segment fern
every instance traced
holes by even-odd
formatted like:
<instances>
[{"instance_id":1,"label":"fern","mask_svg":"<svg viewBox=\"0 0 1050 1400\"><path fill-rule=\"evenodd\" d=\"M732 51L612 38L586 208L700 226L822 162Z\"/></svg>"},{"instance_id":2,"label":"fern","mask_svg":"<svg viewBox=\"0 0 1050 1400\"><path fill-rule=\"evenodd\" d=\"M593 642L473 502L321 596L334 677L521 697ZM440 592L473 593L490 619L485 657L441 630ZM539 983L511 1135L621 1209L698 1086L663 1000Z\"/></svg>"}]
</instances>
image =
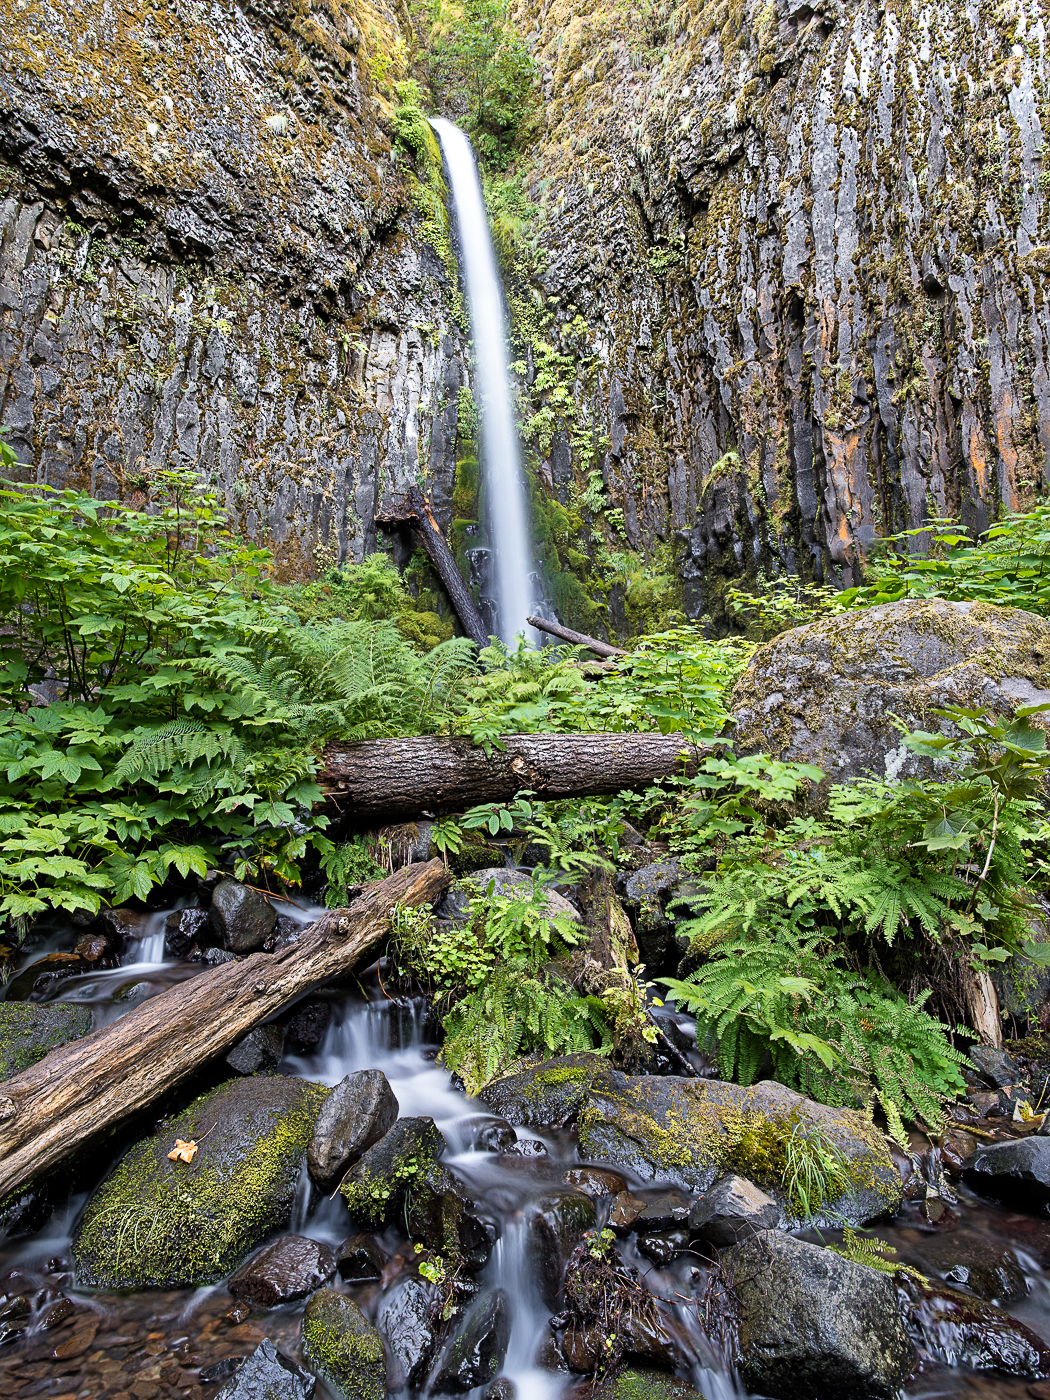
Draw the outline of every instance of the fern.
<instances>
[{"instance_id":1,"label":"fern","mask_svg":"<svg viewBox=\"0 0 1050 1400\"><path fill-rule=\"evenodd\" d=\"M830 1249L852 1263L864 1265L890 1277L902 1272L926 1287L930 1281L916 1269L897 1260L895 1247L877 1237L867 1237L847 1226L843 1232L843 1242L841 1246L829 1245Z\"/></svg>"}]
</instances>

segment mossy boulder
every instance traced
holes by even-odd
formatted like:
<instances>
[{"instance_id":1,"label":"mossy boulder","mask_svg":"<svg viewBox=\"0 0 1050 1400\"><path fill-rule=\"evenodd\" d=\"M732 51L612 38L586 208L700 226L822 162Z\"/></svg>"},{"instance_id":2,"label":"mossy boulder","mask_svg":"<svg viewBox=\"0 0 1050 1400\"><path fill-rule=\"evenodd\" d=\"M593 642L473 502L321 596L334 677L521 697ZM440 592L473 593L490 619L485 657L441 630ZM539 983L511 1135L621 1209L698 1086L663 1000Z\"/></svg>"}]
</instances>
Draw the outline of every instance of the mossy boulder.
<instances>
[{"instance_id":1,"label":"mossy boulder","mask_svg":"<svg viewBox=\"0 0 1050 1400\"><path fill-rule=\"evenodd\" d=\"M757 651L733 691L730 707L737 725L734 742L738 753L766 751L781 759L817 764L831 782L873 774L880 778L932 774L932 763L902 746L894 716L913 727L949 732L951 726L932 712L945 705L984 706L1009 715L1019 706L1050 701L1050 621L1018 609L931 599L908 599L825 619L784 633Z\"/></svg>"},{"instance_id":2,"label":"mossy boulder","mask_svg":"<svg viewBox=\"0 0 1050 1400\"><path fill-rule=\"evenodd\" d=\"M494 1112L516 1126L562 1127L573 1118L586 1100L592 1081L608 1070L608 1062L597 1054L583 1052L567 1056L555 1057L521 1072L498 1079L484 1089L480 1100Z\"/></svg>"},{"instance_id":3,"label":"mossy boulder","mask_svg":"<svg viewBox=\"0 0 1050 1400\"><path fill-rule=\"evenodd\" d=\"M43 1004L13 1001L0 1003L0 1081L7 1080L41 1060L49 1051L87 1034L92 1029L92 1016L89 1007L60 1002Z\"/></svg>"},{"instance_id":4,"label":"mossy boulder","mask_svg":"<svg viewBox=\"0 0 1050 1400\"><path fill-rule=\"evenodd\" d=\"M301 1324L301 1349L303 1358L309 1367L340 1395L349 1400L382 1400L386 1393L386 1365L383 1344L379 1333L365 1318L355 1303L331 1289L324 1288L314 1294L307 1305Z\"/></svg>"},{"instance_id":5,"label":"mossy boulder","mask_svg":"<svg viewBox=\"0 0 1050 1400\"><path fill-rule=\"evenodd\" d=\"M667 1077L633 1077L612 1070L594 1079L579 1116L580 1155L628 1168L644 1181L667 1181L697 1192L707 1191L721 1174L732 1171L760 1186L781 1202L790 1220L790 1208L785 1189L785 1139L796 1130L832 1144L844 1158L851 1189L821 1203L816 1221L862 1224L894 1213L902 1201L901 1182L884 1138L862 1112L819 1105L772 1080L748 1087L708 1080Z\"/></svg>"},{"instance_id":6,"label":"mossy boulder","mask_svg":"<svg viewBox=\"0 0 1050 1400\"><path fill-rule=\"evenodd\" d=\"M253 1077L229 1082L195 1100L183 1112L161 1124L154 1134L132 1146L91 1198L74 1238L73 1251L77 1276L80 1283L119 1288L181 1287L205 1284L224 1277L267 1236L288 1225L302 1163L318 1114L329 1090L295 1077ZM190 1163L167 1157L177 1139L198 1144Z\"/></svg>"},{"instance_id":7,"label":"mossy boulder","mask_svg":"<svg viewBox=\"0 0 1050 1400\"><path fill-rule=\"evenodd\" d=\"M505 853L501 847L489 843L467 841L458 852L448 852L448 863L457 876L477 876L477 873L497 868L502 872ZM438 853L433 845L431 857Z\"/></svg>"},{"instance_id":8,"label":"mossy boulder","mask_svg":"<svg viewBox=\"0 0 1050 1400\"><path fill-rule=\"evenodd\" d=\"M670 1372L632 1367L612 1377L605 1377L593 1392L593 1400L703 1400L697 1389Z\"/></svg>"},{"instance_id":9,"label":"mossy boulder","mask_svg":"<svg viewBox=\"0 0 1050 1400\"><path fill-rule=\"evenodd\" d=\"M339 1188L352 1215L361 1223L373 1226L389 1222L398 1212L407 1187L424 1176L443 1151L446 1143L431 1117L400 1118L381 1139L366 1151L350 1169Z\"/></svg>"}]
</instances>

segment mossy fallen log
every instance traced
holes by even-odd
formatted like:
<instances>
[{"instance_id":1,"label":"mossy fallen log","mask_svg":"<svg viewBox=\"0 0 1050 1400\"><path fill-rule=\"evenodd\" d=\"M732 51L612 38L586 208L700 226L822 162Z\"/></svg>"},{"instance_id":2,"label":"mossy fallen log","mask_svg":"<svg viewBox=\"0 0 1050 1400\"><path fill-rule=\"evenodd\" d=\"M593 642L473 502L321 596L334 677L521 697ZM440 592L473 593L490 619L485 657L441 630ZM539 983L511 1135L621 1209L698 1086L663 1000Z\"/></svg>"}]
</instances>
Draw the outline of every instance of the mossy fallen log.
<instances>
[{"instance_id":1,"label":"mossy fallen log","mask_svg":"<svg viewBox=\"0 0 1050 1400\"><path fill-rule=\"evenodd\" d=\"M150 999L123 1018L47 1055L42 1061L0 1085L0 1198L57 1163L86 1140L141 1110L231 1046L255 1026L327 979L350 972L386 935L395 905L414 907L433 901L452 881L441 860L412 864L367 889L351 907L327 912L293 942L271 954L255 953L239 962L224 964Z\"/></svg>"}]
</instances>

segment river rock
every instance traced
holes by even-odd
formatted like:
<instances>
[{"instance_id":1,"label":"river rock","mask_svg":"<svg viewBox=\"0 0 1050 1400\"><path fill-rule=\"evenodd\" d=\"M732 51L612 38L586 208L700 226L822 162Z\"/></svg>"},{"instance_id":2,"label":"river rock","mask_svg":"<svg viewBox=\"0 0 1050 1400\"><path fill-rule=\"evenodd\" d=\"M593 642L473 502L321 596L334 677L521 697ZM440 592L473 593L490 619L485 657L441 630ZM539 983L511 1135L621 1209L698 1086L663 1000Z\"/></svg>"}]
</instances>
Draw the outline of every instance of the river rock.
<instances>
[{"instance_id":1,"label":"river rock","mask_svg":"<svg viewBox=\"0 0 1050 1400\"><path fill-rule=\"evenodd\" d=\"M209 927L212 938L219 947L234 953L250 953L260 948L274 930L277 919L276 912L263 895L236 880L222 878L213 889L209 920Z\"/></svg>"},{"instance_id":2,"label":"river rock","mask_svg":"<svg viewBox=\"0 0 1050 1400\"><path fill-rule=\"evenodd\" d=\"M226 1276L263 1238L288 1225L305 1150L328 1089L293 1077L249 1078L229 1081L201 1097L128 1150L89 1201L72 1243L76 1274L82 1284L108 1288L171 1288L201 1285ZM168 1158L177 1140L198 1143L191 1163Z\"/></svg>"},{"instance_id":3,"label":"river rock","mask_svg":"<svg viewBox=\"0 0 1050 1400\"><path fill-rule=\"evenodd\" d=\"M380 1278L389 1257L372 1234L358 1233L344 1241L338 1252L336 1266L341 1278L351 1282L374 1281Z\"/></svg>"},{"instance_id":4,"label":"river rock","mask_svg":"<svg viewBox=\"0 0 1050 1400\"><path fill-rule=\"evenodd\" d=\"M99 911L97 923L114 950L119 954L127 951L130 944L147 936L149 931L150 916L148 912L125 906L114 908L103 906Z\"/></svg>"},{"instance_id":5,"label":"river rock","mask_svg":"<svg viewBox=\"0 0 1050 1400\"><path fill-rule=\"evenodd\" d=\"M675 1229L660 1233L640 1236L637 1242L639 1252L659 1267L666 1267L683 1251L688 1248L690 1240L689 1230Z\"/></svg>"},{"instance_id":6,"label":"river rock","mask_svg":"<svg viewBox=\"0 0 1050 1400\"><path fill-rule=\"evenodd\" d=\"M777 1201L744 1178L732 1174L721 1177L692 1207L688 1219L689 1230L693 1237L705 1240L720 1248L736 1244L760 1231L777 1228L781 1224L782 1210Z\"/></svg>"},{"instance_id":7,"label":"river rock","mask_svg":"<svg viewBox=\"0 0 1050 1400\"><path fill-rule=\"evenodd\" d=\"M672 1373L640 1367L630 1367L613 1376L603 1378L596 1382L591 1394L591 1400L703 1400L694 1387Z\"/></svg>"},{"instance_id":8,"label":"river rock","mask_svg":"<svg viewBox=\"0 0 1050 1400\"><path fill-rule=\"evenodd\" d=\"M675 936L675 919L667 914L668 906L683 877L677 860L649 864L631 875L623 884L622 900L634 928L640 956L649 977L673 975L682 953Z\"/></svg>"},{"instance_id":9,"label":"river rock","mask_svg":"<svg viewBox=\"0 0 1050 1400\"><path fill-rule=\"evenodd\" d=\"M270 1074L277 1070L283 1055L284 1032L280 1024L270 1023L255 1027L234 1046L225 1058L226 1065L241 1075Z\"/></svg>"},{"instance_id":10,"label":"river rock","mask_svg":"<svg viewBox=\"0 0 1050 1400\"><path fill-rule=\"evenodd\" d=\"M947 1366L961 1366L976 1370L1000 1370L1010 1375L1034 1379L1050 1376L1050 1347L1026 1326L995 1305L944 1286L930 1287L907 1275L900 1274L898 1286L905 1310L907 1324L913 1340L934 1361Z\"/></svg>"},{"instance_id":11,"label":"river rock","mask_svg":"<svg viewBox=\"0 0 1050 1400\"><path fill-rule=\"evenodd\" d=\"M383 1400L386 1393L386 1365L382 1340L377 1330L365 1318L355 1303L330 1288L322 1288L311 1296L304 1312L301 1325L301 1350L304 1361L327 1384L347 1400Z\"/></svg>"},{"instance_id":12,"label":"river rock","mask_svg":"<svg viewBox=\"0 0 1050 1400\"><path fill-rule=\"evenodd\" d=\"M384 1296L377 1318L377 1329L385 1345L387 1354L387 1384L389 1392L418 1387L425 1378L431 1361L436 1352L442 1329L435 1300L435 1288L418 1279L409 1279L392 1292Z\"/></svg>"},{"instance_id":13,"label":"river rock","mask_svg":"<svg viewBox=\"0 0 1050 1400\"><path fill-rule=\"evenodd\" d=\"M669 1077L630 1077L613 1070L592 1079L589 1095L579 1113L580 1155L625 1167L644 1181L664 1180L694 1192L707 1192L721 1174L734 1170L778 1197L779 1182L761 1180L759 1161L750 1161L737 1131L742 1114L775 1145L791 1122L819 1128L846 1156L852 1188L839 1199L824 1204L828 1220L838 1217L855 1226L894 1213L902 1199L901 1179L883 1138L861 1112L820 1105L771 1080L746 1087L710 1080Z\"/></svg>"},{"instance_id":14,"label":"river rock","mask_svg":"<svg viewBox=\"0 0 1050 1400\"><path fill-rule=\"evenodd\" d=\"M371 1226L388 1222L399 1210L406 1188L422 1175L444 1150L444 1140L431 1117L400 1118L379 1141L369 1148L349 1170L341 1183L340 1190L354 1218Z\"/></svg>"},{"instance_id":15,"label":"river rock","mask_svg":"<svg viewBox=\"0 0 1050 1400\"><path fill-rule=\"evenodd\" d=\"M238 1363L236 1370L217 1393L214 1400L313 1400L317 1380L293 1360L278 1350L270 1339L266 1338L256 1347L255 1351Z\"/></svg>"},{"instance_id":16,"label":"river rock","mask_svg":"<svg viewBox=\"0 0 1050 1400\"><path fill-rule=\"evenodd\" d=\"M528 1253L541 1296L553 1312L560 1306L564 1272L568 1259L586 1231L594 1227L597 1217L594 1201L582 1192L564 1188L549 1192L536 1202L528 1220Z\"/></svg>"},{"instance_id":17,"label":"river rock","mask_svg":"<svg viewBox=\"0 0 1050 1400\"><path fill-rule=\"evenodd\" d=\"M331 1192L346 1173L347 1168L391 1129L398 1118L398 1104L384 1073L371 1069L350 1074L334 1087L319 1115L309 1147L307 1160L311 1177L324 1192Z\"/></svg>"},{"instance_id":18,"label":"river rock","mask_svg":"<svg viewBox=\"0 0 1050 1400\"><path fill-rule=\"evenodd\" d=\"M502 1367L509 1341L511 1320L509 1298L501 1288L485 1292L473 1306L459 1335L452 1344L441 1366L433 1388L440 1393L463 1394L494 1379Z\"/></svg>"},{"instance_id":19,"label":"river rock","mask_svg":"<svg viewBox=\"0 0 1050 1400\"><path fill-rule=\"evenodd\" d=\"M1050 1205L1050 1137L1033 1136L1024 1139L993 1144L979 1149L964 1167L964 1181L981 1194L1028 1210L1045 1212Z\"/></svg>"},{"instance_id":20,"label":"river rock","mask_svg":"<svg viewBox=\"0 0 1050 1400\"><path fill-rule=\"evenodd\" d=\"M488 1260L499 1231L494 1223L478 1217L474 1203L462 1186L447 1168L437 1162L433 1162L414 1177L407 1202L406 1218L409 1235L446 1260L457 1260L468 1273L477 1273Z\"/></svg>"},{"instance_id":21,"label":"river rock","mask_svg":"<svg viewBox=\"0 0 1050 1400\"><path fill-rule=\"evenodd\" d=\"M916 1357L899 1311L893 1280L865 1266L855 1264L830 1251L776 1231L764 1231L735 1246L722 1261L739 1307L739 1347L742 1374L749 1388L781 1400L892 1400L913 1368Z\"/></svg>"},{"instance_id":22,"label":"river rock","mask_svg":"<svg viewBox=\"0 0 1050 1400\"><path fill-rule=\"evenodd\" d=\"M245 1261L230 1278L227 1285L229 1292L236 1298L261 1308L272 1308L304 1297L328 1281L336 1270L336 1260L332 1251L324 1244L300 1235L286 1234L269 1244Z\"/></svg>"},{"instance_id":23,"label":"river rock","mask_svg":"<svg viewBox=\"0 0 1050 1400\"><path fill-rule=\"evenodd\" d=\"M983 1081L993 1089L1004 1088L1020 1084L1026 1079L1024 1070L1014 1057L1004 1050L975 1044L966 1053Z\"/></svg>"},{"instance_id":24,"label":"river rock","mask_svg":"<svg viewBox=\"0 0 1050 1400\"><path fill-rule=\"evenodd\" d=\"M574 1117L585 1101L593 1078L608 1071L608 1063L601 1056L585 1052L550 1059L523 1071L497 1080L487 1086L480 1097L491 1110L516 1126L547 1127L563 1127Z\"/></svg>"},{"instance_id":25,"label":"river rock","mask_svg":"<svg viewBox=\"0 0 1050 1400\"><path fill-rule=\"evenodd\" d=\"M285 1039L296 1052L302 1053L309 1052L316 1048L323 1038L331 1020L331 1004L327 1001L316 998L300 1004L285 1024Z\"/></svg>"},{"instance_id":26,"label":"river rock","mask_svg":"<svg viewBox=\"0 0 1050 1400\"><path fill-rule=\"evenodd\" d=\"M1023 1297L1027 1291L1027 1282L1023 1271L1013 1251L988 1239L970 1234L959 1235L953 1233L926 1238L914 1249L924 1273L935 1272L950 1283L962 1285L985 1300L1007 1303Z\"/></svg>"},{"instance_id":27,"label":"river rock","mask_svg":"<svg viewBox=\"0 0 1050 1400\"><path fill-rule=\"evenodd\" d=\"M480 1116L471 1123L463 1126L471 1132L471 1146L473 1150L496 1153L505 1152L517 1142L517 1136L513 1127L504 1119Z\"/></svg>"},{"instance_id":28,"label":"river rock","mask_svg":"<svg viewBox=\"0 0 1050 1400\"><path fill-rule=\"evenodd\" d=\"M207 910L193 907L177 910L168 915L165 921L164 949L167 956L175 958L184 958L198 938L203 935L209 924L209 914Z\"/></svg>"},{"instance_id":29,"label":"river rock","mask_svg":"<svg viewBox=\"0 0 1050 1400\"><path fill-rule=\"evenodd\" d=\"M736 723L734 746L739 753L768 752L780 759L818 765L831 783L872 774L879 778L933 776L933 761L914 754L902 744L896 719L913 728L951 731L952 726L932 713L944 705L982 706L1011 715L1017 706L1050 701L1050 621L1018 609L935 599L907 599L819 620L781 634L756 652L733 690L730 707Z\"/></svg>"},{"instance_id":30,"label":"river rock","mask_svg":"<svg viewBox=\"0 0 1050 1400\"><path fill-rule=\"evenodd\" d=\"M92 1013L87 1006L58 1002L42 1004L17 1001L0 1001L0 1081L8 1079L35 1064L50 1051L88 1034L92 1027Z\"/></svg>"},{"instance_id":31,"label":"river rock","mask_svg":"<svg viewBox=\"0 0 1050 1400\"><path fill-rule=\"evenodd\" d=\"M688 1220L692 1203L691 1198L680 1193L671 1191L658 1194L645 1202L634 1223L636 1231L640 1233L658 1232L666 1229L684 1226Z\"/></svg>"},{"instance_id":32,"label":"river rock","mask_svg":"<svg viewBox=\"0 0 1050 1400\"><path fill-rule=\"evenodd\" d=\"M619 1174L605 1169L587 1166L570 1169L564 1172L562 1178L563 1183L597 1200L615 1197L626 1190L626 1182Z\"/></svg>"},{"instance_id":33,"label":"river rock","mask_svg":"<svg viewBox=\"0 0 1050 1400\"><path fill-rule=\"evenodd\" d=\"M24 1002L39 1000L54 990L56 983L92 970L92 964L75 952L55 952L43 956L18 973L7 983L5 991L5 1003Z\"/></svg>"}]
</instances>

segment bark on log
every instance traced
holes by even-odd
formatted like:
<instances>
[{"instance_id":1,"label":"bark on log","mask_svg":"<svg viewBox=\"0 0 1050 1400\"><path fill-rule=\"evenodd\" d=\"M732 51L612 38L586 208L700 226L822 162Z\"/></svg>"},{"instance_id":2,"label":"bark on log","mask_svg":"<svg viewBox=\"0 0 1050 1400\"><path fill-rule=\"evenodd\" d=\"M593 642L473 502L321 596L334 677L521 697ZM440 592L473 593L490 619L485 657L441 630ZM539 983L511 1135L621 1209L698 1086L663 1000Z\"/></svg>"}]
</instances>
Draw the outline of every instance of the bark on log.
<instances>
[{"instance_id":1,"label":"bark on log","mask_svg":"<svg viewBox=\"0 0 1050 1400\"><path fill-rule=\"evenodd\" d=\"M412 524L420 535L424 548L443 584L466 634L481 648L488 647L490 639L484 623L426 498L418 486L412 486L398 502L388 504L376 518L379 523L402 521Z\"/></svg>"},{"instance_id":2,"label":"bark on log","mask_svg":"<svg viewBox=\"0 0 1050 1400\"><path fill-rule=\"evenodd\" d=\"M529 616L526 621L536 629L546 632L566 642L587 647L603 658L612 658L627 655L623 649L617 648L585 634L579 633L561 625L535 616Z\"/></svg>"},{"instance_id":3,"label":"bark on log","mask_svg":"<svg viewBox=\"0 0 1050 1400\"><path fill-rule=\"evenodd\" d=\"M144 1108L253 1028L321 982L351 970L386 935L395 903L413 907L432 901L452 880L440 860L410 865L364 892L352 907L329 911L306 930L300 940L271 954L255 953L243 961L222 965L149 1000L122 1019L48 1054L41 1062L0 1085L0 1198L58 1162L90 1137Z\"/></svg>"},{"instance_id":4,"label":"bark on log","mask_svg":"<svg viewBox=\"0 0 1050 1400\"><path fill-rule=\"evenodd\" d=\"M608 734L536 734L503 736L504 753L494 749L491 756L465 738L410 737L327 745L321 782L327 799L347 816L369 820L412 817L440 807L461 808L511 798L525 788L546 799L595 795L645 787L675 773L690 774L696 771L696 760L711 751L691 744L681 735L616 733Z\"/></svg>"}]
</instances>

